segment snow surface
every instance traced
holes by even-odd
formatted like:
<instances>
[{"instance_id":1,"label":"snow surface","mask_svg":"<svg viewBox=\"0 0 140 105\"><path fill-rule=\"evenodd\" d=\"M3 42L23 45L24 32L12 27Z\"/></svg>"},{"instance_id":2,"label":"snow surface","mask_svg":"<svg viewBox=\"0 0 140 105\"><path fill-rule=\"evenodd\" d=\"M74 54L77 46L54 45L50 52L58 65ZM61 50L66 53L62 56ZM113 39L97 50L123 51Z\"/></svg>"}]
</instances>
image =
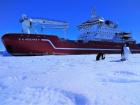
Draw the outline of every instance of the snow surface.
<instances>
[{"instance_id":1,"label":"snow surface","mask_svg":"<svg viewBox=\"0 0 140 105\"><path fill-rule=\"evenodd\" d=\"M0 58L0 105L139 105L140 103L140 54L131 55L128 61L120 62L120 55L106 55L106 59L101 61L95 61L95 55L79 55L57 56L54 55L46 56L18 57L10 56L3 56L1 53Z\"/></svg>"}]
</instances>

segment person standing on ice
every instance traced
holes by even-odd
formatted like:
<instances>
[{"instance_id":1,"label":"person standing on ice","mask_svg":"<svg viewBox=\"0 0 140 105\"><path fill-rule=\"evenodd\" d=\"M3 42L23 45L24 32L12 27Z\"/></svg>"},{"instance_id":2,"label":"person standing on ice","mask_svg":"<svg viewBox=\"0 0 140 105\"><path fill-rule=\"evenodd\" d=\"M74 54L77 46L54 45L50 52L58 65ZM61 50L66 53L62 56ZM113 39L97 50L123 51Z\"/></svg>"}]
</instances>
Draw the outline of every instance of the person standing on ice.
<instances>
[{"instance_id":1,"label":"person standing on ice","mask_svg":"<svg viewBox=\"0 0 140 105\"><path fill-rule=\"evenodd\" d=\"M103 52L99 52L96 57L96 61L103 60L105 59L105 54Z\"/></svg>"},{"instance_id":2,"label":"person standing on ice","mask_svg":"<svg viewBox=\"0 0 140 105\"><path fill-rule=\"evenodd\" d=\"M131 55L130 47L129 49L129 44L127 43L123 45L125 46L122 47L121 54L121 60L124 61L128 60L129 56L130 53Z\"/></svg>"}]
</instances>

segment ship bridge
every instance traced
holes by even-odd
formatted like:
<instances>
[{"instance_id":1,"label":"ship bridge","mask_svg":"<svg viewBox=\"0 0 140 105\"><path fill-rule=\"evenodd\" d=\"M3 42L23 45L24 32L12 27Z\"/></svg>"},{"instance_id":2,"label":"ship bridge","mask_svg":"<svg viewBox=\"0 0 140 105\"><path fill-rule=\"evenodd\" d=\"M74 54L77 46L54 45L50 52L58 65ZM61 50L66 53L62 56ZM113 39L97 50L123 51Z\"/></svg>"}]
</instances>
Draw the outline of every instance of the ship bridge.
<instances>
[{"instance_id":1,"label":"ship bridge","mask_svg":"<svg viewBox=\"0 0 140 105\"><path fill-rule=\"evenodd\" d=\"M105 23L103 22L105 21L104 18L100 17L96 17L94 18L82 23L82 24L78 26L79 30L87 27L91 27L93 25Z\"/></svg>"}]
</instances>

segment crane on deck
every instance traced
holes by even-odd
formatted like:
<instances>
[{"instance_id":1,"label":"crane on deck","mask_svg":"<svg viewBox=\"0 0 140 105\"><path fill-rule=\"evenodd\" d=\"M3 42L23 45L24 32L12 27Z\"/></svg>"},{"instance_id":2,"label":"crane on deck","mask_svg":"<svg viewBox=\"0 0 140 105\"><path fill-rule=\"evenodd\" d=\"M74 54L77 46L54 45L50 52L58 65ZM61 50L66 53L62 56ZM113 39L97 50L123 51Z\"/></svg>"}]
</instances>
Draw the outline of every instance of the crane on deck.
<instances>
[{"instance_id":1,"label":"crane on deck","mask_svg":"<svg viewBox=\"0 0 140 105\"><path fill-rule=\"evenodd\" d=\"M33 26L35 25L40 26L40 27L42 31L47 28L56 29L60 29L67 30L69 26L70 25L66 22L53 20L44 19L38 18L29 18L28 16L24 15L23 14L20 20L21 25L22 23L22 32L24 33L31 34L32 33L37 33L37 30L36 32L34 28L33 30ZM33 31L34 29L34 32Z\"/></svg>"}]
</instances>

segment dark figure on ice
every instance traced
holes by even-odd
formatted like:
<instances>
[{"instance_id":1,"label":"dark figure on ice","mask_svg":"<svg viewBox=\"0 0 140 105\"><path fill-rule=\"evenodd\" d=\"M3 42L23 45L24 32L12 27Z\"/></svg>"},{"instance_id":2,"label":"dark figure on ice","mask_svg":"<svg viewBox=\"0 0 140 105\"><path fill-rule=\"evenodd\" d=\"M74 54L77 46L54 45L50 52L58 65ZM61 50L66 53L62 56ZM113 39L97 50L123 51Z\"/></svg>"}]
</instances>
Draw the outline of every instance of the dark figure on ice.
<instances>
[{"instance_id":1,"label":"dark figure on ice","mask_svg":"<svg viewBox=\"0 0 140 105\"><path fill-rule=\"evenodd\" d=\"M99 53L98 53L96 57L96 61L98 61L102 59L102 60L105 59L105 54L101 52Z\"/></svg>"}]
</instances>

